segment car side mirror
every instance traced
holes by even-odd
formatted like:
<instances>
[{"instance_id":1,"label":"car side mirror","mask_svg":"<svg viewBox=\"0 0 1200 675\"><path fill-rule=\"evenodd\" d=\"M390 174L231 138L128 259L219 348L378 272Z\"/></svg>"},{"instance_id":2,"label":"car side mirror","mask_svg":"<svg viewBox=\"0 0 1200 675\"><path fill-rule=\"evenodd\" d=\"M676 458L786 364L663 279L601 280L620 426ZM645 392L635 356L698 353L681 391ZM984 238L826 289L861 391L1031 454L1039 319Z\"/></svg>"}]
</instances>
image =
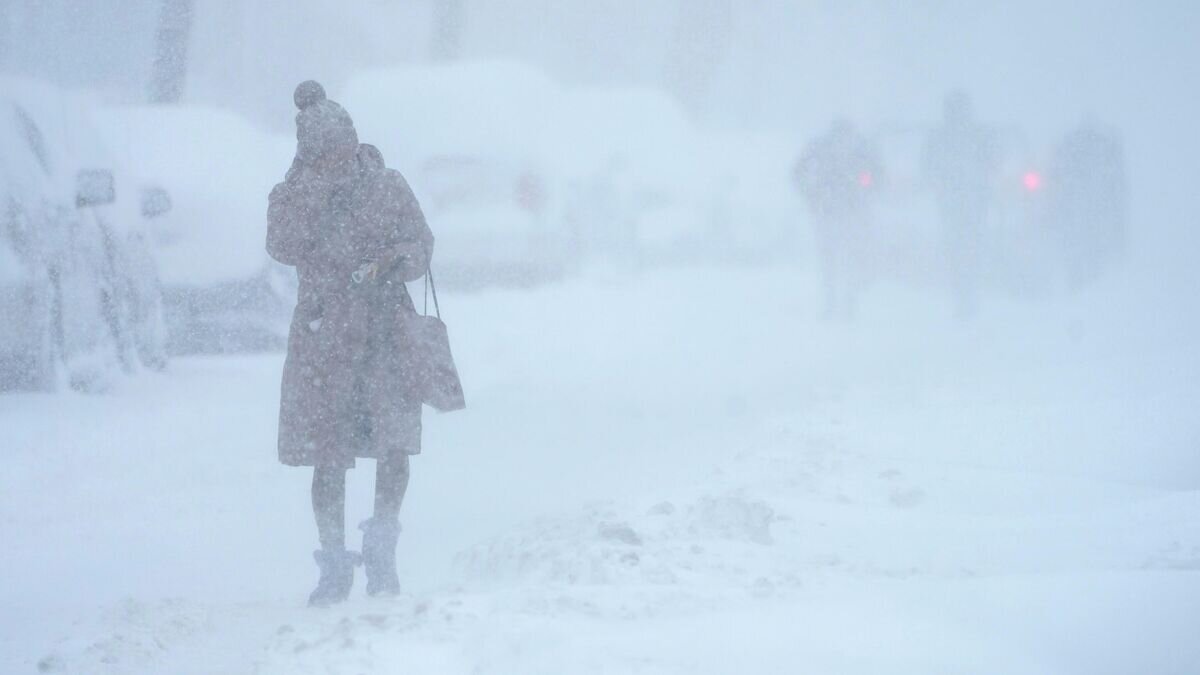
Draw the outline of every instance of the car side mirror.
<instances>
[{"instance_id":1,"label":"car side mirror","mask_svg":"<svg viewBox=\"0 0 1200 675\"><path fill-rule=\"evenodd\" d=\"M141 192L141 198L140 203L142 217L149 219L156 218L170 212L172 208L172 201L169 193L166 189L156 186L144 188Z\"/></svg>"},{"instance_id":2,"label":"car side mirror","mask_svg":"<svg viewBox=\"0 0 1200 675\"><path fill-rule=\"evenodd\" d=\"M114 177L111 171L104 169L88 169L80 171L77 175L76 186L76 207L81 208L109 204L115 201Z\"/></svg>"}]
</instances>

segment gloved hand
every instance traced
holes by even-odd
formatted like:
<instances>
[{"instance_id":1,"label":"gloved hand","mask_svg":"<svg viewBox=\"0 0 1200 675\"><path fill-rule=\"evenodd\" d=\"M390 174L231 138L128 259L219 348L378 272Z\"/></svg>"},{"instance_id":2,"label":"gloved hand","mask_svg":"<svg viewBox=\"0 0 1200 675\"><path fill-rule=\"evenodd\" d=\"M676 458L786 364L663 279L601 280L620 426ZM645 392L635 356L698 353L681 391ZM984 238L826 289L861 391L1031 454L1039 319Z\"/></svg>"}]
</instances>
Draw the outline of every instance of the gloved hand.
<instances>
[{"instance_id":1,"label":"gloved hand","mask_svg":"<svg viewBox=\"0 0 1200 675\"><path fill-rule=\"evenodd\" d=\"M355 284L360 284L369 279L373 281L377 277L379 269L379 264L375 262L370 262L362 265L351 274L352 279Z\"/></svg>"}]
</instances>

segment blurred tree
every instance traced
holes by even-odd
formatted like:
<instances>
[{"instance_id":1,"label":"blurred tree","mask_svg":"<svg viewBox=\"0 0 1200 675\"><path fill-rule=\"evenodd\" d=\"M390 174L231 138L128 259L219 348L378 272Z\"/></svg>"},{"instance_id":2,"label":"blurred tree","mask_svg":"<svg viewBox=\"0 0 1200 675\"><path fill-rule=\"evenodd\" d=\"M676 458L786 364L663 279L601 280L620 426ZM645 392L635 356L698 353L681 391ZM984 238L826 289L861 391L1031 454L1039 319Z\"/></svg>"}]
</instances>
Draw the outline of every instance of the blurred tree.
<instances>
[{"instance_id":1,"label":"blurred tree","mask_svg":"<svg viewBox=\"0 0 1200 675\"><path fill-rule=\"evenodd\" d=\"M733 36L734 4L732 0L684 0L679 3L674 35L667 56L665 79L666 86L693 112L703 111L719 68L729 53Z\"/></svg>"},{"instance_id":2,"label":"blurred tree","mask_svg":"<svg viewBox=\"0 0 1200 675\"><path fill-rule=\"evenodd\" d=\"M187 54L192 24L194 0L162 0L158 21L153 62L148 94L151 103L177 103L182 97L187 69Z\"/></svg>"},{"instance_id":3,"label":"blurred tree","mask_svg":"<svg viewBox=\"0 0 1200 675\"><path fill-rule=\"evenodd\" d=\"M0 3L0 70L5 69L11 48L10 43L12 40L12 21L10 17L10 9L7 3Z\"/></svg>"},{"instance_id":4,"label":"blurred tree","mask_svg":"<svg viewBox=\"0 0 1200 675\"><path fill-rule=\"evenodd\" d=\"M448 61L455 60L460 56L465 23L464 0L434 0L433 15L433 35L431 43L431 58L436 61Z\"/></svg>"}]
</instances>

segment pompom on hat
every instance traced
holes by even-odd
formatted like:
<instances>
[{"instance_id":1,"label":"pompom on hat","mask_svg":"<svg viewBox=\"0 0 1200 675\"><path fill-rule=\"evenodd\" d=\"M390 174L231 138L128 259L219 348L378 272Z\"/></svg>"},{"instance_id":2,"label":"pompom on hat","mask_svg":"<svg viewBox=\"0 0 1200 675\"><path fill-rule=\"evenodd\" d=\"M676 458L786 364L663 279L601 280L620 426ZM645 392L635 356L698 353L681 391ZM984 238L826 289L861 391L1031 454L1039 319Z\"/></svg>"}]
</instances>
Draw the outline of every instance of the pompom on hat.
<instances>
[{"instance_id":1,"label":"pompom on hat","mask_svg":"<svg viewBox=\"0 0 1200 675\"><path fill-rule=\"evenodd\" d=\"M299 110L303 110L316 103L322 101L327 100L326 92L321 84L314 80L306 80L298 85L295 89L293 99L296 106Z\"/></svg>"}]
</instances>

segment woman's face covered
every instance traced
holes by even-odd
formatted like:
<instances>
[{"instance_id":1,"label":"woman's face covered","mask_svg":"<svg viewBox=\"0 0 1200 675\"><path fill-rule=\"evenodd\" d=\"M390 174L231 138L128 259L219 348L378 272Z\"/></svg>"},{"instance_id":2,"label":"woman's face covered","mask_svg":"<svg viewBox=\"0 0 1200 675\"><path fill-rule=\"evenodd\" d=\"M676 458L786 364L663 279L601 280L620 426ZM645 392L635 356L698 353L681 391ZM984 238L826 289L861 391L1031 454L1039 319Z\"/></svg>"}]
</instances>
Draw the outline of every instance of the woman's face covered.
<instances>
[{"instance_id":1,"label":"woman's face covered","mask_svg":"<svg viewBox=\"0 0 1200 675\"><path fill-rule=\"evenodd\" d=\"M297 131L297 158L303 163L313 166L333 166L348 161L353 158L358 150L358 138L349 114L338 104L325 98L323 90L315 83L305 83L297 88L296 102L301 111L296 115Z\"/></svg>"}]
</instances>

